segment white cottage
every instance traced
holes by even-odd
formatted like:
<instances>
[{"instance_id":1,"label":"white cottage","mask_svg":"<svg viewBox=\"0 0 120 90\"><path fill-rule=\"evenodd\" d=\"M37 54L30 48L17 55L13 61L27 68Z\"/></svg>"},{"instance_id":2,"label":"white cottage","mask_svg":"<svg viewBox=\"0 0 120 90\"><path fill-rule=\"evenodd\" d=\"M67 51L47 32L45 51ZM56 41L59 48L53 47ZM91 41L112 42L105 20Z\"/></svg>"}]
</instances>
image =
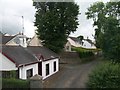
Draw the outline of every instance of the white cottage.
<instances>
[{"instance_id":1,"label":"white cottage","mask_svg":"<svg viewBox=\"0 0 120 90\"><path fill-rule=\"evenodd\" d=\"M20 46L4 46L6 45L2 46L2 52L0 54L2 56L2 60L0 60L0 63L2 63L2 66L0 66L0 71L9 71L14 70L18 71L18 78L22 79L26 79L30 77L36 75L34 74L38 74L38 64L39 60L36 58L30 53L22 47Z\"/></svg>"},{"instance_id":2,"label":"white cottage","mask_svg":"<svg viewBox=\"0 0 120 90\"><path fill-rule=\"evenodd\" d=\"M68 37L67 42L65 45L65 51L72 51L71 48L74 47L80 47L90 49L96 49L95 44L89 39L83 39L82 41L76 37Z\"/></svg>"},{"instance_id":3,"label":"white cottage","mask_svg":"<svg viewBox=\"0 0 120 90\"><path fill-rule=\"evenodd\" d=\"M50 76L57 72L58 72L59 68L59 57L57 56L53 56L55 55L54 52L48 50L47 52L47 48L43 47L37 47L38 51L41 50L38 54L33 54L33 52L29 51L27 48L24 48L20 46L4 46L6 45L2 46L2 53L1 51L0 56L2 56L2 60L0 60L0 62L2 66L0 66L0 71L9 71L14 70L18 71L19 75L18 77L21 79L26 79L31 77L35 75L36 74L38 74L44 77L42 78L45 79ZM32 49L30 48L34 48L33 47L29 47L30 51ZM49 53L47 56L46 53ZM50 58L46 58L46 56L48 57ZM49 54L50 56L50 57L48 56ZM40 53L43 52L45 53ZM51 52L53 53L50 53Z\"/></svg>"},{"instance_id":4,"label":"white cottage","mask_svg":"<svg viewBox=\"0 0 120 90\"><path fill-rule=\"evenodd\" d=\"M30 46L27 46L27 37L25 35L21 34L18 34L14 36L4 36L3 34L1 38L0 36L0 40L2 37L2 44L0 41L0 45L3 47L1 52L0 55L2 56L2 60L0 60L0 62L2 65L0 64L0 71L7 71L16 70L19 74L18 78L19 77L21 79L26 79L30 77L36 75L34 74L38 74L44 77L42 78L45 79L50 76L59 71L59 56L55 53L47 48L40 46L39 42L37 42L34 46L34 42L36 42L36 35L31 41L31 42Z\"/></svg>"}]
</instances>

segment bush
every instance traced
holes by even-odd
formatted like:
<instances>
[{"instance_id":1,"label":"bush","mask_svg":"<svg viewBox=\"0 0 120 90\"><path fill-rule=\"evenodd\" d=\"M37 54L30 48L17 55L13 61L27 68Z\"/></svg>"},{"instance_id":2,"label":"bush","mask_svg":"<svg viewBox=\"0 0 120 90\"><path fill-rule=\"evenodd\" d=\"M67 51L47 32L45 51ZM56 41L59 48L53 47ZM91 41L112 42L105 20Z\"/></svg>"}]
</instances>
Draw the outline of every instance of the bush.
<instances>
[{"instance_id":1,"label":"bush","mask_svg":"<svg viewBox=\"0 0 120 90\"><path fill-rule=\"evenodd\" d=\"M5 78L18 78L18 71L14 70L10 71L2 71L2 77Z\"/></svg>"},{"instance_id":2,"label":"bush","mask_svg":"<svg viewBox=\"0 0 120 90\"><path fill-rule=\"evenodd\" d=\"M99 66L95 69L93 71L89 76L89 79L87 85L89 88L120 88L120 64L114 64L110 62L106 62L108 63L105 63Z\"/></svg>"},{"instance_id":3,"label":"bush","mask_svg":"<svg viewBox=\"0 0 120 90\"><path fill-rule=\"evenodd\" d=\"M85 48L81 48L77 47L79 48L72 48L72 50L78 52L80 58L85 58L89 57L94 56L94 54L92 50L84 49Z\"/></svg>"},{"instance_id":4,"label":"bush","mask_svg":"<svg viewBox=\"0 0 120 90\"><path fill-rule=\"evenodd\" d=\"M25 89L29 88L29 81L17 79L11 79L13 78L9 79L2 79L2 88L19 88L17 89L22 88L27 88Z\"/></svg>"}]
</instances>

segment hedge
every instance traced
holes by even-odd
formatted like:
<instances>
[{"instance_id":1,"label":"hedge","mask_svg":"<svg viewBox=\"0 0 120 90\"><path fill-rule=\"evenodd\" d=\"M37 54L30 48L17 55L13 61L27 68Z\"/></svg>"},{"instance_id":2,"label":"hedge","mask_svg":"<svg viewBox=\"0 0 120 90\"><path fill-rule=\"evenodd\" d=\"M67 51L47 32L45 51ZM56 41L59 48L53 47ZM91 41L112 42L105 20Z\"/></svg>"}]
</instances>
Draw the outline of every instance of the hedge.
<instances>
[{"instance_id":1,"label":"hedge","mask_svg":"<svg viewBox=\"0 0 120 90\"><path fill-rule=\"evenodd\" d=\"M110 62L106 62L108 63L103 63L103 64L96 67L96 69L94 69L92 73L89 75L89 79L87 85L89 88L120 88L120 64L114 64Z\"/></svg>"},{"instance_id":2,"label":"hedge","mask_svg":"<svg viewBox=\"0 0 120 90\"><path fill-rule=\"evenodd\" d=\"M78 52L80 58L85 58L89 57L94 56L94 54L92 50L88 50L83 48L77 47L78 48L75 47L73 48L72 49L72 50Z\"/></svg>"},{"instance_id":3,"label":"hedge","mask_svg":"<svg viewBox=\"0 0 120 90\"><path fill-rule=\"evenodd\" d=\"M10 78L12 79L6 79L2 78L2 88L15 88L22 89L20 88L24 89L23 88L29 89L29 81L25 80L16 79Z\"/></svg>"}]
</instances>

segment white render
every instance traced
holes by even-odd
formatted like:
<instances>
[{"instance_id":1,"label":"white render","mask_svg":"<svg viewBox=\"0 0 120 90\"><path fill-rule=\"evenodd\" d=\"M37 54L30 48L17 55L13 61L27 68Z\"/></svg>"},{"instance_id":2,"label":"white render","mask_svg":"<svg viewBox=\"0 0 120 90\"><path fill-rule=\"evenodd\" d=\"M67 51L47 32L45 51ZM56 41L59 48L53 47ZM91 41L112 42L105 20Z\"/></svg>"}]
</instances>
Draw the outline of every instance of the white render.
<instances>
[{"instance_id":1,"label":"white render","mask_svg":"<svg viewBox=\"0 0 120 90\"><path fill-rule=\"evenodd\" d=\"M0 59L0 63L1 67L0 65L0 71L4 71L17 70L17 68L15 64L16 63L14 63L7 58L1 53L0 52L0 57L2 57L2 59Z\"/></svg>"},{"instance_id":2,"label":"white render","mask_svg":"<svg viewBox=\"0 0 120 90\"><path fill-rule=\"evenodd\" d=\"M88 42L89 41L83 40L83 42L82 40L83 44L80 44L80 42L76 42L70 38L66 39L69 41L65 44L65 51L70 51L71 52L72 45L74 47L80 47L90 49L96 49L95 45Z\"/></svg>"},{"instance_id":3,"label":"white render","mask_svg":"<svg viewBox=\"0 0 120 90\"><path fill-rule=\"evenodd\" d=\"M19 37L20 41L20 45L24 47L27 47L26 37Z\"/></svg>"},{"instance_id":4,"label":"white render","mask_svg":"<svg viewBox=\"0 0 120 90\"><path fill-rule=\"evenodd\" d=\"M84 48L92 49L96 49L96 47L95 46L90 44L89 42L84 40L83 42L84 42L82 46Z\"/></svg>"},{"instance_id":5,"label":"white render","mask_svg":"<svg viewBox=\"0 0 120 90\"><path fill-rule=\"evenodd\" d=\"M80 46L79 42L76 42L74 41L70 38L66 39L69 41L72 46L76 47L80 47L81 45Z\"/></svg>"},{"instance_id":6,"label":"white render","mask_svg":"<svg viewBox=\"0 0 120 90\"><path fill-rule=\"evenodd\" d=\"M0 52L0 57L2 57L2 59L0 61L0 71L5 71L18 70L18 67L16 67L15 63L14 63L11 61L6 57L2 54ZM34 64L33 64L26 66L19 67L19 78L22 79L27 79L26 76L27 78L26 71L33 68L33 76L36 74L38 74L38 63Z\"/></svg>"},{"instance_id":7,"label":"white render","mask_svg":"<svg viewBox=\"0 0 120 90\"><path fill-rule=\"evenodd\" d=\"M22 79L27 79L27 72L26 74L27 70L32 69L33 69L33 76L37 74L38 74L38 63L34 64L32 64L27 66L23 66L19 68L19 78Z\"/></svg>"},{"instance_id":8,"label":"white render","mask_svg":"<svg viewBox=\"0 0 120 90\"><path fill-rule=\"evenodd\" d=\"M15 70L19 70L19 78L22 79L27 79L27 70L32 69L33 69L33 76L37 74L38 74L38 63L27 65L28 66L25 65L18 67L14 64L16 63L14 63L1 53L0 52L0 57L2 57L2 59L0 59L0 71L8 71ZM59 71L59 58L55 58L57 59L54 59L46 61L42 61L42 74L43 80L52 75ZM46 64L49 64L49 75L46 76ZM56 62L56 70L54 73L54 62Z\"/></svg>"},{"instance_id":9,"label":"white render","mask_svg":"<svg viewBox=\"0 0 120 90\"><path fill-rule=\"evenodd\" d=\"M42 73L43 79L45 79L50 76L54 74L59 71L59 59L57 58L55 59L42 62ZM49 73L50 71L49 75L46 76L46 64L49 64ZM56 61L56 71L54 73L54 63L53 65L54 61Z\"/></svg>"},{"instance_id":10,"label":"white render","mask_svg":"<svg viewBox=\"0 0 120 90\"><path fill-rule=\"evenodd\" d=\"M69 41L68 41L65 46L65 51L71 51L71 45Z\"/></svg>"}]
</instances>

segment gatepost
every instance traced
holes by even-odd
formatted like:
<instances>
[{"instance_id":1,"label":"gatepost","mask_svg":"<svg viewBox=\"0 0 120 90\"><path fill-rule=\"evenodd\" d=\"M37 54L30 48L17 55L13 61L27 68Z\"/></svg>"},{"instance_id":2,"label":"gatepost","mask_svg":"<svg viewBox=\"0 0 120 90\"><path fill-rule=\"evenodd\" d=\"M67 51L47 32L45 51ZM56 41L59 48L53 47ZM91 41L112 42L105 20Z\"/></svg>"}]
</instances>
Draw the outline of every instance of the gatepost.
<instances>
[{"instance_id":1,"label":"gatepost","mask_svg":"<svg viewBox=\"0 0 120 90\"><path fill-rule=\"evenodd\" d=\"M33 90L31 89L35 90L33 89L37 88L35 89L39 88L43 88L43 85L42 76L36 74L35 76L34 74L34 76L30 78L30 89Z\"/></svg>"}]
</instances>

